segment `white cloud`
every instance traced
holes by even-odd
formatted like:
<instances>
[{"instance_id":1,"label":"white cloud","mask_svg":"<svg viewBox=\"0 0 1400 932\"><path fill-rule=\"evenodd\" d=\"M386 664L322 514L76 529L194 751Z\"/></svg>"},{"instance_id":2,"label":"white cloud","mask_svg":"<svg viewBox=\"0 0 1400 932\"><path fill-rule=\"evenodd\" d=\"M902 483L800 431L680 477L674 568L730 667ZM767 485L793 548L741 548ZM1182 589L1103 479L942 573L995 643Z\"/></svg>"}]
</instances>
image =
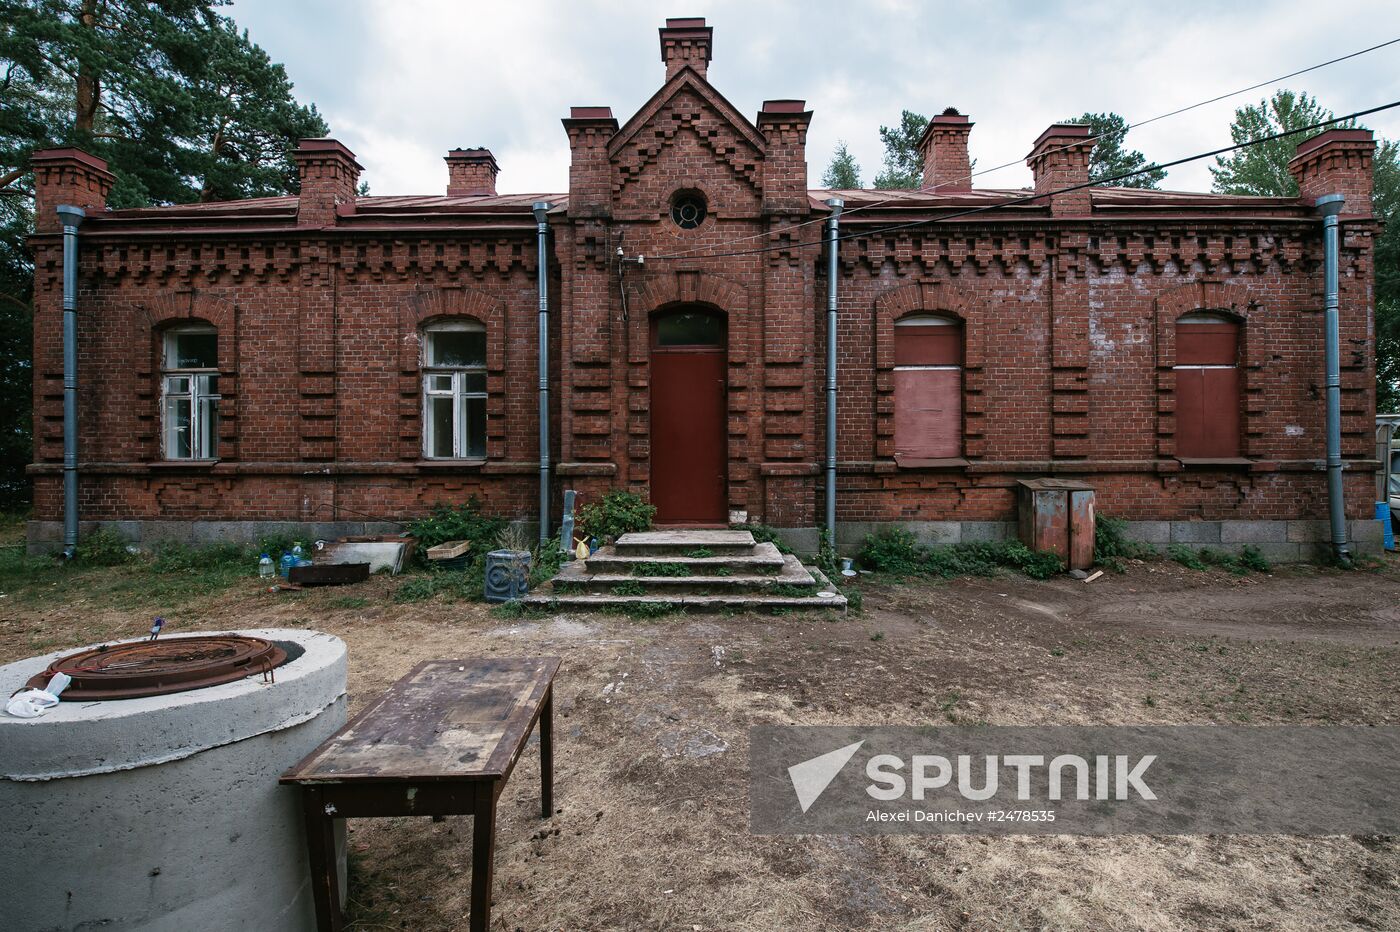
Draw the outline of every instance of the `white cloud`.
<instances>
[{"instance_id":1,"label":"white cloud","mask_svg":"<svg viewBox=\"0 0 1400 932\"><path fill-rule=\"evenodd\" d=\"M803 97L816 112L808 141L809 171L814 186L839 138L847 141L869 183L882 162L877 126L895 123L904 107L930 114L955 105L976 122L970 143L980 169L1010 161L1017 165L979 178L981 186L1010 187L1029 183L1022 158L1047 124L1089 110L1112 110L1136 121L1400 35L1400 4L1371 0L1328 4L1326 29L1317 4L1286 0L1261 8L1198 2L1148 6L1107 2L1030 4L1011 2L960 4L882 0L878 3L694 0L671 12L638 0L556 3L522 0L507 4L430 2L423 0L287 3L283 0L238 0L230 13L288 70L303 100L317 101L336 135L357 153L375 194L433 193L445 188L444 152L456 146L487 145L501 163L500 189L511 192L565 191L569 150L560 122L571 105L609 105L623 122L659 87L663 76L655 32L666 14L705 15L716 32L711 78L720 91L751 117L765 98ZM1400 45L1288 81L1340 113L1400 98ZM1226 144L1233 109L1267 95L1267 88L1135 130L1129 143L1163 161ZM1171 187L1207 189L1211 178L1203 161L1171 172ZM1384 136L1400 137L1400 115L1392 111L1367 122Z\"/></svg>"}]
</instances>

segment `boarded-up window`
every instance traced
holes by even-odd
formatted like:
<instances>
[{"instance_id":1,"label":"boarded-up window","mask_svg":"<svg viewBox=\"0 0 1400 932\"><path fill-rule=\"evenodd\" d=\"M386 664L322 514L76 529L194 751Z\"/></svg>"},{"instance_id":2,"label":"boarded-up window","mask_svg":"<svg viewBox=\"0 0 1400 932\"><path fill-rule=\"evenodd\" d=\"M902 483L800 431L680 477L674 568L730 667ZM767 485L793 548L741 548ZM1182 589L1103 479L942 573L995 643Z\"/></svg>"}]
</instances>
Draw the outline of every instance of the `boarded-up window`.
<instances>
[{"instance_id":1,"label":"boarded-up window","mask_svg":"<svg viewBox=\"0 0 1400 932\"><path fill-rule=\"evenodd\" d=\"M959 322L950 318L931 315L916 315L897 320L894 327L895 453L897 459L940 459L959 458L962 454L962 385L963 333Z\"/></svg>"},{"instance_id":2,"label":"boarded-up window","mask_svg":"<svg viewBox=\"0 0 1400 932\"><path fill-rule=\"evenodd\" d=\"M1176 322L1176 439L1177 455L1184 458L1238 458L1241 453L1240 430L1241 386L1239 365L1240 326L1237 321L1221 315L1201 312L1185 315Z\"/></svg>"}]
</instances>

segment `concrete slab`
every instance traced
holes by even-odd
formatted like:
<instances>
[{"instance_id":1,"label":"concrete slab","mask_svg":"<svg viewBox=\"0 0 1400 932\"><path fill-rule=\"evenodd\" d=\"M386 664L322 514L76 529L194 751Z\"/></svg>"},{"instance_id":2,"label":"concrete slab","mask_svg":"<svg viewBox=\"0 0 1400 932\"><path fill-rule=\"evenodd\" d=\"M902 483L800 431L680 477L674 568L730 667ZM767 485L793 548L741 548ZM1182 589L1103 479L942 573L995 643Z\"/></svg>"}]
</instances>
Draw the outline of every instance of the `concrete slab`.
<instances>
[{"instance_id":1,"label":"concrete slab","mask_svg":"<svg viewBox=\"0 0 1400 932\"><path fill-rule=\"evenodd\" d=\"M1125 530L1125 536L1131 540L1158 545L1164 545L1171 542L1171 521L1147 520L1145 521L1128 521Z\"/></svg>"},{"instance_id":2,"label":"concrete slab","mask_svg":"<svg viewBox=\"0 0 1400 932\"><path fill-rule=\"evenodd\" d=\"M1303 520L1287 520L1287 540L1292 542L1309 543L1330 540L1329 522L1325 520L1305 519Z\"/></svg>"},{"instance_id":3,"label":"concrete slab","mask_svg":"<svg viewBox=\"0 0 1400 932\"><path fill-rule=\"evenodd\" d=\"M1006 521L968 521L962 523L961 534L961 541L965 543L982 542L993 542L1013 539L1017 536L1018 530L1016 522Z\"/></svg>"},{"instance_id":4,"label":"concrete slab","mask_svg":"<svg viewBox=\"0 0 1400 932\"><path fill-rule=\"evenodd\" d=\"M752 533L746 530L712 529L675 529L627 533L620 537L616 543L626 546L690 546L697 547L713 545L728 546L753 546L755 542Z\"/></svg>"},{"instance_id":5,"label":"concrete slab","mask_svg":"<svg viewBox=\"0 0 1400 932\"><path fill-rule=\"evenodd\" d=\"M1170 535L1171 542L1180 543L1218 544L1221 540L1221 521L1172 521Z\"/></svg>"},{"instance_id":6,"label":"concrete slab","mask_svg":"<svg viewBox=\"0 0 1400 932\"><path fill-rule=\"evenodd\" d=\"M1287 522L1275 520L1224 520L1220 523L1220 542L1225 543L1246 543L1257 544L1267 542L1287 542Z\"/></svg>"}]
</instances>

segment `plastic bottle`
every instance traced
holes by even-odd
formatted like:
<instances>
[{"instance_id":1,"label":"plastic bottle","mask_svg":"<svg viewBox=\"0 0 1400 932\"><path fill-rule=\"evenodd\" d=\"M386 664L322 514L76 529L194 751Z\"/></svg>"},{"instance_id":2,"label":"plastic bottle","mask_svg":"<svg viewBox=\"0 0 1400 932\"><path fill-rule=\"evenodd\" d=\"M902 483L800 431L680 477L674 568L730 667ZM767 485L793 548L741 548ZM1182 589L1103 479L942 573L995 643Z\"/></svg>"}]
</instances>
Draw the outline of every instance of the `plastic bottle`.
<instances>
[{"instance_id":1,"label":"plastic bottle","mask_svg":"<svg viewBox=\"0 0 1400 932\"><path fill-rule=\"evenodd\" d=\"M292 567L296 565L297 558L292 551L287 551L282 554L279 563L279 574L285 578L289 576L289 572Z\"/></svg>"},{"instance_id":2,"label":"plastic bottle","mask_svg":"<svg viewBox=\"0 0 1400 932\"><path fill-rule=\"evenodd\" d=\"M268 553L262 553L260 557L258 565L259 577L263 579L271 578L275 573L274 564Z\"/></svg>"}]
</instances>

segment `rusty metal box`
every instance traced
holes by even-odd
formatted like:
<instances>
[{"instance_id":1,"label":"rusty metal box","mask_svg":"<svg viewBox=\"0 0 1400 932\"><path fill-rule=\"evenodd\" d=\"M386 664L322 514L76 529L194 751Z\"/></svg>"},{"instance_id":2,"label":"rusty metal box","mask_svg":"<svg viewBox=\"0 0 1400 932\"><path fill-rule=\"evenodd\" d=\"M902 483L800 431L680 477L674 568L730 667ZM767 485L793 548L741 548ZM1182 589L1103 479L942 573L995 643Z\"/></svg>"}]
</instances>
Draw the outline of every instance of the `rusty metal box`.
<instances>
[{"instance_id":1,"label":"rusty metal box","mask_svg":"<svg viewBox=\"0 0 1400 932\"><path fill-rule=\"evenodd\" d=\"M1047 478L1018 481L1018 519L1020 540L1033 550L1054 552L1066 560L1069 569L1088 569L1093 565L1095 530L1095 500L1093 488L1081 481Z\"/></svg>"}]
</instances>

